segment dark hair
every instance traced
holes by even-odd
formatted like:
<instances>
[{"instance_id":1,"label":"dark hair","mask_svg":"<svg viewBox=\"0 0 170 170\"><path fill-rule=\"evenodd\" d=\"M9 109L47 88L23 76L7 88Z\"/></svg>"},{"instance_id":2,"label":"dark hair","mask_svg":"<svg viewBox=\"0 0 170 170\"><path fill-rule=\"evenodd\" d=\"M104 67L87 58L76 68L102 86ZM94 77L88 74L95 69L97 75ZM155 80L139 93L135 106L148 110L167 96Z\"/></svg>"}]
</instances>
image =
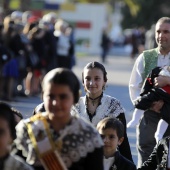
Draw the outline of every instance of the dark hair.
<instances>
[{"instance_id":1,"label":"dark hair","mask_svg":"<svg viewBox=\"0 0 170 170\"><path fill-rule=\"evenodd\" d=\"M16 131L15 129L16 123L13 111L9 105L5 103L1 102L0 103L0 118L1 118L8 122L9 127L11 135L13 139L13 141L16 137Z\"/></svg>"},{"instance_id":2,"label":"dark hair","mask_svg":"<svg viewBox=\"0 0 170 170\"><path fill-rule=\"evenodd\" d=\"M119 138L124 137L124 126L122 122L116 118L114 118L106 117L97 124L97 128L98 132L99 130L103 130L102 131L110 128L114 130L116 130L118 138L121 139Z\"/></svg>"},{"instance_id":3,"label":"dark hair","mask_svg":"<svg viewBox=\"0 0 170 170\"><path fill-rule=\"evenodd\" d=\"M170 18L168 17L164 17L160 18L157 22L158 23L166 23L170 24Z\"/></svg>"},{"instance_id":4,"label":"dark hair","mask_svg":"<svg viewBox=\"0 0 170 170\"><path fill-rule=\"evenodd\" d=\"M107 73L104 66L100 63L95 61L93 62L91 62L86 65L83 70L82 75L82 81L84 84L84 70L87 69L91 69L96 68L100 69L103 73L105 83L106 81L107 83Z\"/></svg>"},{"instance_id":5,"label":"dark hair","mask_svg":"<svg viewBox=\"0 0 170 170\"><path fill-rule=\"evenodd\" d=\"M19 111L12 107L11 109L12 109L14 115L18 116L20 119L23 119L23 116L20 111Z\"/></svg>"},{"instance_id":6,"label":"dark hair","mask_svg":"<svg viewBox=\"0 0 170 170\"><path fill-rule=\"evenodd\" d=\"M79 81L77 77L71 70L64 68L58 68L54 69L48 72L45 76L42 83L42 88L44 92L45 86L48 83L60 84L64 85L68 85L74 96L74 103L75 105L78 101L80 96L79 93L80 89L80 85Z\"/></svg>"}]
</instances>

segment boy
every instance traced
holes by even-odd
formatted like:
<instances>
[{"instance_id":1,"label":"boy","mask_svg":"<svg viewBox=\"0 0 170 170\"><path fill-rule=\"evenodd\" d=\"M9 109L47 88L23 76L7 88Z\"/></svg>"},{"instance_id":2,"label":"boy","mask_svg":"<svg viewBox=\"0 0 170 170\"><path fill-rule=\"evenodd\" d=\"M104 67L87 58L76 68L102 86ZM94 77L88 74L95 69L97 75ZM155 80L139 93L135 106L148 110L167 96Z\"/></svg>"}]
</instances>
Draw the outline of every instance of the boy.
<instances>
[{"instance_id":1,"label":"boy","mask_svg":"<svg viewBox=\"0 0 170 170\"><path fill-rule=\"evenodd\" d=\"M111 118L107 117L100 121L97 126L97 130L98 130L103 140L104 144L104 170L125 170L123 169L130 170L136 170L136 166L129 160L125 158L125 157L121 155L117 148L123 142L124 138L124 127L122 123L116 118Z\"/></svg>"},{"instance_id":2,"label":"boy","mask_svg":"<svg viewBox=\"0 0 170 170\"><path fill-rule=\"evenodd\" d=\"M10 152L10 147L16 137L15 125L16 125L14 114L14 112L9 105L6 104L2 102L0 102L0 170L33 170L33 168L26 164L20 157L11 155Z\"/></svg>"}]
</instances>

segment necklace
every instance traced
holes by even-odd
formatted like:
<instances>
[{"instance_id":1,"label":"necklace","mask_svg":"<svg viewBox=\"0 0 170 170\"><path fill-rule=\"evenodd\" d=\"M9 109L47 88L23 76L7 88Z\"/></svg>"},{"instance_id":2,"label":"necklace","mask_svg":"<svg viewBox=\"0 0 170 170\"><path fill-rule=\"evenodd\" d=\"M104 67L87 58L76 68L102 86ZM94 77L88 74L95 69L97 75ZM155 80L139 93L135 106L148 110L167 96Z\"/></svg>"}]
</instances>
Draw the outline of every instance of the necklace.
<instances>
[{"instance_id":1,"label":"necklace","mask_svg":"<svg viewBox=\"0 0 170 170\"><path fill-rule=\"evenodd\" d=\"M98 99L102 97L103 93L101 95L95 98L93 98L86 96L92 101L93 107L94 105L97 100Z\"/></svg>"}]
</instances>

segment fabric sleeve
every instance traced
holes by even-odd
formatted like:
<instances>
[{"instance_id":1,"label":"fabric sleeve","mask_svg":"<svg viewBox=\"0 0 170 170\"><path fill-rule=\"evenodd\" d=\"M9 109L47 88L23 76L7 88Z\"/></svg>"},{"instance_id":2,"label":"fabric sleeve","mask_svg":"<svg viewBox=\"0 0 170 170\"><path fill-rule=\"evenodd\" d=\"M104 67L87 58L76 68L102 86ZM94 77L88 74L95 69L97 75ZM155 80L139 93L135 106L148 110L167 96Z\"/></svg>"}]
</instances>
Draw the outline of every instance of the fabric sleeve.
<instances>
[{"instance_id":1,"label":"fabric sleeve","mask_svg":"<svg viewBox=\"0 0 170 170\"><path fill-rule=\"evenodd\" d=\"M122 155L128 159L133 162L132 156L130 148L130 146L127 135L126 120L125 115L126 114L122 113L117 117L123 124L124 126L124 140L120 146L119 145L119 150Z\"/></svg>"},{"instance_id":2,"label":"fabric sleeve","mask_svg":"<svg viewBox=\"0 0 170 170\"><path fill-rule=\"evenodd\" d=\"M144 111L143 110L135 109L133 113L131 121L127 124L127 128L132 127L133 127L139 124L140 120L142 117L144 113Z\"/></svg>"},{"instance_id":3,"label":"fabric sleeve","mask_svg":"<svg viewBox=\"0 0 170 170\"><path fill-rule=\"evenodd\" d=\"M168 123L162 119L158 122L157 129L155 135L156 142L158 143L159 140L161 140L168 127Z\"/></svg>"},{"instance_id":4,"label":"fabric sleeve","mask_svg":"<svg viewBox=\"0 0 170 170\"><path fill-rule=\"evenodd\" d=\"M24 120L21 120L16 127L16 133L17 137L14 142L15 142L16 147L17 149L22 151L23 156L26 157L26 162L31 165L33 165L37 160L36 156L35 151L33 148L31 141L28 134L26 124L25 125Z\"/></svg>"},{"instance_id":5,"label":"fabric sleeve","mask_svg":"<svg viewBox=\"0 0 170 170\"><path fill-rule=\"evenodd\" d=\"M161 155L158 156L161 157L162 157L162 154L164 150L163 151L163 146L158 144L159 145L156 145L153 151L149 157L148 160L143 163L141 167L136 170L153 170L157 169L158 165L157 158L158 151ZM160 149L160 153L159 151Z\"/></svg>"},{"instance_id":6,"label":"fabric sleeve","mask_svg":"<svg viewBox=\"0 0 170 170\"><path fill-rule=\"evenodd\" d=\"M134 100L139 96L140 96L141 89L143 82L142 75L144 71L143 60L143 54L140 54L138 58L137 58L131 73L129 84L129 90L130 98L132 102L132 104Z\"/></svg>"}]
</instances>

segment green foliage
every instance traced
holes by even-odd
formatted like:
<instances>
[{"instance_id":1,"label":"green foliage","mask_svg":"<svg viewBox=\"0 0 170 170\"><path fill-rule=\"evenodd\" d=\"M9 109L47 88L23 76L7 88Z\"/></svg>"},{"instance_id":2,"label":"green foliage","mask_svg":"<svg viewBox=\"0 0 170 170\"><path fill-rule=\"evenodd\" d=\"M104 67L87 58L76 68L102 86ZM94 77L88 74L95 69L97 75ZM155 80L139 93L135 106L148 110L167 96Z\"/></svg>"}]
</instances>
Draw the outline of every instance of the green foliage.
<instances>
[{"instance_id":1,"label":"green foliage","mask_svg":"<svg viewBox=\"0 0 170 170\"><path fill-rule=\"evenodd\" d=\"M77 1L73 0L69 0L67 1L72 2L85 3L103 3L111 1L109 0L75 0Z\"/></svg>"},{"instance_id":2,"label":"green foliage","mask_svg":"<svg viewBox=\"0 0 170 170\"><path fill-rule=\"evenodd\" d=\"M126 4L123 8L122 11L124 19L123 18L122 24L123 28L130 28L134 26L145 26L146 28L150 28L150 26L154 23L161 17L166 16L170 16L170 1L168 0L163 0L165 1L159 0L135 0L136 4L138 5L139 9L135 16L131 11L133 10L130 8L134 8L133 6L129 6L126 2ZM126 0L125 0L123 1L128 1ZM134 1L132 0L131 0L129 1Z\"/></svg>"}]
</instances>

